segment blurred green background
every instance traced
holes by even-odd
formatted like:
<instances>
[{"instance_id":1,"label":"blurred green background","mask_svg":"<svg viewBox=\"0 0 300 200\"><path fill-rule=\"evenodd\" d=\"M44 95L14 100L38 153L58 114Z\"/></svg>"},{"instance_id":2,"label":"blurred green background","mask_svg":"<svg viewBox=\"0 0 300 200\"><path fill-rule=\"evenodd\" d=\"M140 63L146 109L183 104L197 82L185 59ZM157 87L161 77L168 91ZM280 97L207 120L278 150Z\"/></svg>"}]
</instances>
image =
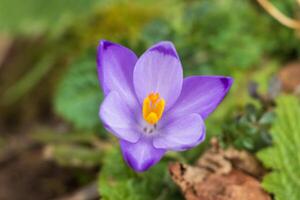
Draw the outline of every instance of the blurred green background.
<instances>
[{"instance_id":1,"label":"blurred green background","mask_svg":"<svg viewBox=\"0 0 300 200\"><path fill-rule=\"evenodd\" d=\"M288 187L284 187L292 175L264 179L263 185L266 190L275 194L274 199L285 199L282 193L292 194L289 199L300 199L300 194L296 192L300 178L299 170L300 158L292 159L291 155L300 151L300 142L295 139L293 144L281 138L275 139L270 132L282 129L274 127L274 120L282 119L291 138L300 133L299 127L295 125L299 118L299 108L300 30L291 29L281 24L271 16L254 0L101 0L54 0L50 1L34 0L21 1L17 0L0 0L0 178L0 199L44 200L56 198L67 195L85 186L95 186L103 199L110 200L184 199L179 190L171 180L167 168L170 161L193 163L208 146L209 140L212 136L218 137L223 147L233 146L239 149L244 149L254 154L266 147L277 149L278 141L283 149L289 147L287 152L271 152L271 157L283 156L286 160L277 162L276 169L285 172L292 171L297 179ZM106 39L129 47L139 55L151 45L162 40L168 40L174 43L181 58L185 76L210 74L232 76L235 80L233 87L225 100L213 115L206 120L207 128L207 141L195 149L185 152L168 154L159 164L144 174L135 174L126 166L121 158L117 141L104 130L98 117L98 109L103 97L98 83L96 69L96 48L100 39ZM300 21L300 6L298 0L273 0L271 1L285 16ZM284 117L275 119L274 105L277 109L286 108L289 118ZM267 159L263 152L259 158L264 164ZM277 96L283 96L281 102L277 103ZM96 194L90 199L98 199ZM288 164L277 164L282 161Z\"/></svg>"}]
</instances>

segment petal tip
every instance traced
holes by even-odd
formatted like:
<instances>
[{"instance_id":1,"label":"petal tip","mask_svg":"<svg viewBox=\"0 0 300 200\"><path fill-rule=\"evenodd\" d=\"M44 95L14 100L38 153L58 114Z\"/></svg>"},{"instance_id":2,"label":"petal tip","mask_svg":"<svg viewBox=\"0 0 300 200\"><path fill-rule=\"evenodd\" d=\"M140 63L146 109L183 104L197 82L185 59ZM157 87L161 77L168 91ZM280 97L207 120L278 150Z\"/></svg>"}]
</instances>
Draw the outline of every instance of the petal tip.
<instances>
[{"instance_id":1,"label":"petal tip","mask_svg":"<svg viewBox=\"0 0 300 200\"><path fill-rule=\"evenodd\" d=\"M99 41L99 48L106 50L109 46L114 45L116 45L114 43L107 40L102 39L102 40Z\"/></svg>"},{"instance_id":2,"label":"petal tip","mask_svg":"<svg viewBox=\"0 0 300 200\"><path fill-rule=\"evenodd\" d=\"M151 141L145 138L141 138L138 142L134 143L127 142L124 140L119 140L122 154L124 160L130 168L137 172L143 172L147 170L153 166L160 161L162 157L165 153L165 150L161 149L157 149L153 147Z\"/></svg>"},{"instance_id":3,"label":"petal tip","mask_svg":"<svg viewBox=\"0 0 300 200\"><path fill-rule=\"evenodd\" d=\"M139 172L139 173L147 171L147 170L155 164L155 160L149 160L146 162L142 164L138 164L135 160L135 159L131 157L131 155L125 152L123 152L123 156L125 161L135 172Z\"/></svg>"},{"instance_id":4,"label":"petal tip","mask_svg":"<svg viewBox=\"0 0 300 200\"><path fill-rule=\"evenodd\" d=\"M158 52L166 55L170 55L175 57L178 58L178 53L177 55L176 49L173 43L169 41L161 41L150 48L149 51L158 51Z\"/></svg>"},{"instance_id":5,"label":"petal tip","mask_svg":"<svg viewBox=\"0 0 300 200\"><path fill-rule=\"evenodd\" d=\"M229 89L232 85L234 80L232 77L223 77L221 78L220 79L220 80L224 86L225 89Z\"/></svg>"}]
</instances>

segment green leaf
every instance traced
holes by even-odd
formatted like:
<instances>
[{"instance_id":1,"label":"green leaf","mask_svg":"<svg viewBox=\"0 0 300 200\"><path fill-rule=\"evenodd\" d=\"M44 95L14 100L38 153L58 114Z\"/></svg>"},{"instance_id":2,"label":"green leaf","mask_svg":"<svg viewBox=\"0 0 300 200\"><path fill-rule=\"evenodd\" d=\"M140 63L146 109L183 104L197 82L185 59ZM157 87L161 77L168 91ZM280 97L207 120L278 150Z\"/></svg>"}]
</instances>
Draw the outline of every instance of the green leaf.
<instances>
[{"instance_id":1,"label":"green leaf","mask_svg":"<svg viewBox=\"0 0 300 200\"><path fill-rule=\"evenodd\" d=\"M259 120L259 123L263 125L267 125L271 124L274 120L274 116L275 117L273 112L266 112L266 114L265 112Z\"/></svg>"},{"instance_id":2,"label":"green leaf","mask_svg":"<svg viewBox=\"0 0 300 200\"><path fill-rule=\"evenodd\" d=\"M51 159L56 161L56 162L62 166L84 167L86 168L93 167L100 165L101 161L102 161L103 153L102 151L87 147L82 145L62 144L54 144L52 145L48 145L46 151L46 156Z\"/></svg>"},{"instance_id":3,"label":"green leaf","mask_svg":"<svg viewBox=\"0 0 300 200\"><path fill-rule=\"evenodd\" d=\"M264 177L262 184L267 191L275 194L275 200L283 200L287 199L292 200L300 200L300 190L299 192L300 184L300 135L300 105L298 100L296 97L288 96L284 96L277 99L276 118L271 130L274 145L261 151L257 154L259 159L262 161L265 166L272 169L273 171Z\"/></svg>"},{"instance_id":4,"label":"green leaf","mask_svg":"<svg viewBox=\"0 0 300 200\"><path fill-rule=\"evenodd\" d=\"M100 125L98 114L99 110L99 106L102 100L102 93L98 81L96 67L96 63L94 55L90 56L86 56L76 61L71 65L69 70L59 85L54 101L55 111L65 119L73 124L77 129L93 130Z\"/></svg>"},{"instance_id":5,"label":"green leaf","mask_svg":"<svg viewBox=\"0 0 300 200\"><path fill-rule=\"evenodd\" d=\"M129 168L124 162L121 156L121 152L116 148L111 150L111 152L107 154L104 160L104 164L100 174L99 181L99 192L103 200L122 200L126 199L135 200L151 200L155 199L160 200L170 200L168 199L176 200L183 199L178 190L176 186L172 182L168 172L167 164L168 164L166 160L163 160L146 172L142 173L136 173Z\"/></svg>"}]
</instances>

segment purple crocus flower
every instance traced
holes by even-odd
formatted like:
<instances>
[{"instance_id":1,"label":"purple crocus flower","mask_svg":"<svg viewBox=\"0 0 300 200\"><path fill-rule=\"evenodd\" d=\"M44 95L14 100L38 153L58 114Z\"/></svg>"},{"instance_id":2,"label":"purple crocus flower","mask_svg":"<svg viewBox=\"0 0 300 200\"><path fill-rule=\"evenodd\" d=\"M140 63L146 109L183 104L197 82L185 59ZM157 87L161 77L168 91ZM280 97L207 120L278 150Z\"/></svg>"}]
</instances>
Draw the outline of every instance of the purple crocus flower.
<instances>
[{"instance_id":1,"label":"purple crocus flower","mask_svg":"<svg viewBox=\"0 0 300 200\"><path fill-rule=\"evenodd\" d=\"M217 76L192 76L183 78L183 72L180 60L175 48L171 42L160 42L151 47L139 58L129 49L120 45L108 41L102 40L99 45L97 58L98 72L99 79L104 92L105 98L100 108L99 114L107 130L119 139L123 156L128 165L136 171L141 172L146 170L158 162L167 151L181 151L189 149L201 143L205 138L205 127L204 120L218 105L221 102L232 85L233 79L229 77Z\"/></svg>"}]
</instances>

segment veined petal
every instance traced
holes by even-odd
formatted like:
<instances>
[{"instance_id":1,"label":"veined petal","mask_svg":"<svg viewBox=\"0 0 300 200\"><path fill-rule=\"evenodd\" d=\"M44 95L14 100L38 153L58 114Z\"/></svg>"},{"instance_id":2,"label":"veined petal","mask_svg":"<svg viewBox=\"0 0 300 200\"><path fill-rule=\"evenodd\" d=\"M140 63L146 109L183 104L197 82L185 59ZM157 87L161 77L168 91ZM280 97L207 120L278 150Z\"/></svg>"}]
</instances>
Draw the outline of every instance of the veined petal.
<instances>
[{"instance_id":1,"label":"veined petal","mask_svg":"<svg viewBox=\"0 0 300 200\"><path fill-rule=\"evenodd\" d=\"M138 142L134 143L126 142L128 141L120 140L120 142L121 148L124 159L130 167L134 169L135 171L142 172L148 169L152 166L154 165L161 159L165 152L165 150L153 147L151 138L141 138Z\"/></svg>"},{"instance_id":2,"label":"veined petal","mask_svg":"<svg viewBox=\"0 0 300 200\"><path fill-rule=\"evenodd\" d=\"M101 105L99 115L105 125L106 129L117 137L124 140L131 142L137 142L139 139L141 134L137 130L138 125L137 124L137 120L136 113L140 111L131 110L118 93L119 92L111 91L106 97Z\"/></svg>"},{"instance_id":3,"label":"veined petal","mask_svg":"<svg viewBox=\"0 0 300 200\"><path fill-rule=\"evenodd\" d=\"M184 79L183 84L182 90L180 96L170 112L172 115L176 113L180 115L184 115L192 113L199 113L204 119L212 112L213 112L226 95L230 88L232 84L233 80L231 77L215 76L192 76Z\"/></svg>"},{"instance_id":4,"label":"veined petal","mask_svg":"<svg viewBox=\"0 0 300 200\"><path fill-rule=\"evenodd\" d=\"M175 102L180 94L181 88L182 88L183 76L182 67L178 56L174 46L171 42L160 42L149 49L139 58L135 66L133 77L134 87L138 98L140 103L142 104L144 99L152 92L156 92L165 100L166 104L166 109L170 108Z\"/></svg>"},{"instance_id":5,"label":"veined petal","mask_svg":"<svg viewBox=\"0 0 300 200\"><path fill-rule=\"evenodd\" d=\"M189 149L197 145L204 140L205 136L205 126L204 122L199 114L191 114L178 117L173 118L171 116L170 119L165 121L161 128L160 127L158 133L153 139L153 143L154 147L159 148L170 150L179 151Z\"/></svg>"},{"instance_id":6,"label":"veined petal","mask_svg":"<svg viewBox=\"0 0 300 200\"><path fill-rule=\"evenodd\" d=\"M133 71L137 60L137 56L129 49L118 44L103 40L101 40L98 47L97 64L98 75L100 83L106 96L110 91L117 91L124 100L131 106L135 106L137 102L133 86Z\"/></svg>"}]
</instances>

